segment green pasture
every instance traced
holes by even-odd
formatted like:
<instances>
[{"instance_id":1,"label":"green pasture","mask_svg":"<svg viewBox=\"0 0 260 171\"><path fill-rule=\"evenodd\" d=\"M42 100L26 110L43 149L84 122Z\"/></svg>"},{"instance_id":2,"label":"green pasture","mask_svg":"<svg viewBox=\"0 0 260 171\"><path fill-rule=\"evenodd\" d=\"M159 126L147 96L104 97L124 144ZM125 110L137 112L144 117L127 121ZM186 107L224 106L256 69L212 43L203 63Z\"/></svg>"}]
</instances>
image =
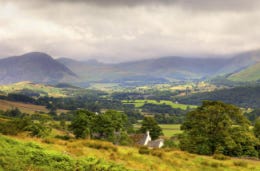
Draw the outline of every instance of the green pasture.
<instances>
[{"instance_id":1,"label":"green pasture","mask_svg":"<svg viewBox=\"0 0 260 171\"><path fill-rule=\"evenodd\" d=\"M194 108L198 107L194 105L190 105L175 103L174 102L167 100L162 100L158 101L154 100L123 100L122 102L126 104L134 104L136 108L140 108L141 107L145 104L147 103L154 104L162 105L163 104L169 105L173 108L179 108L185 110L189 107L190 108Z\"/></svg>"},{"instance_id":2,"label":"green pasture","mask_svg":"<svg viewBox=\"0 0 260 171\"><path fill-rule=\"evenodd\" d=\"M164 136L167 137L171 137L178 134L182 133L182 131L180 129L181 124L160 124L158 125L162 128ZM136 130L140 128L142 126L139 123L138 124L134 124L134 129L136 129Z\"/></svg>"}]
</instances>

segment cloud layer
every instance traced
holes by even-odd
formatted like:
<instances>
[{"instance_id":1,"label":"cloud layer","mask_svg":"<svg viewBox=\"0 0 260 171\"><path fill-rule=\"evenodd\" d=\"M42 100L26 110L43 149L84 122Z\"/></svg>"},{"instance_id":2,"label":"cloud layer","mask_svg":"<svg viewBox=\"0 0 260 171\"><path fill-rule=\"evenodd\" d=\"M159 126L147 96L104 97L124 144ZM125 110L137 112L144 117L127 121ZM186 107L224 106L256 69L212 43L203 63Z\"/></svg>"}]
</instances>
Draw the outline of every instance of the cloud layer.
<instances>
[{"instance_id":1,"label":"cloud layer","mask_svg":"<svg viewBox=\"0 0 260 171\"><path fill-rule=\"evenodd\" d=\"M81 0L71 1L67 0L45 1L10 1L0 0L0 56L5 57L33 51L44 51L56 57L66 57L86 59L94 58L103 61L110 62L114 62L147 58L172 55L193 56L207 56L227 54L253 49L258 49L260 46L260 6L257 0L248 1L240 0L219 1L197 0L196 2L191 0L159 0L91 0L85 1Z\"/></svg>"}]
</instances>

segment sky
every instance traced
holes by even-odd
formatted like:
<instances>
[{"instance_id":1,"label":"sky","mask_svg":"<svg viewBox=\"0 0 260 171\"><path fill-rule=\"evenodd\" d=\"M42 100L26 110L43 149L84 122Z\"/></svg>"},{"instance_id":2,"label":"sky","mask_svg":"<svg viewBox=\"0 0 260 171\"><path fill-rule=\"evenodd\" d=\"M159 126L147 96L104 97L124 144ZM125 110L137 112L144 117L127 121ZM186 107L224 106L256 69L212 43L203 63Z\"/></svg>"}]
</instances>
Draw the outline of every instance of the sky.
<instances>
[{"instance_id":1,"label":"sky","mask_svg":"<svg viewBox=\"0 0 260 171\"><path fill-rule=\"evenodd\" d=\"M56 58L61 57L66 57L83 60L92 59L107 62L118 62L145 59L166 56L198 56L202 57L223 56L250 50L260 49L260 0L220 0L216 1L204 0L43 0L0 0L0 57L4 57L18 55L33 51L39 51L47 53Z\"/></svg>"}]
</instances>

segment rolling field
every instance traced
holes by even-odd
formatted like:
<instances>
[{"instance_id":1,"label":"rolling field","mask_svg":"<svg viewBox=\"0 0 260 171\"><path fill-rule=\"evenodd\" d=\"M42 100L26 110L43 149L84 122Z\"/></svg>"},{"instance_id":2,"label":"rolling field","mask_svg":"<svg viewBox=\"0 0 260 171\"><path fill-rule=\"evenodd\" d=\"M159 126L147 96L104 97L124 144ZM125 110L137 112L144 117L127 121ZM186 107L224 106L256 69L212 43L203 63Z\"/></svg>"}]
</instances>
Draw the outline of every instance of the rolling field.
<instances>
[{"instance_id":1,"label":"rolling field","mask_svg":"<svg viewBox=\"0 0 260 171\"><path fill-rule=\"evenodd\" d=\"M178 134L182 133L182 130L180 130L180 126L182 125L178 124L160 124L158 125L162 128L164 135L164 136L169 137L171 137Z\"/></svg>"},{"instance_id":2,"label":"rolling field","mask_svg":"<svg viewBox=\"0 0 260 171\"><path fill-rule=\"evenodd\" d=\"M3 111L11 109L17 108L21 111L25 113L34 114L32 113L38 112L42 112L47 113L50 111L44 106L36 105L23 103L19 102L15 102L3 100L0 100L0 110L4 110ZM65 113L69 111L65 110L58 109L57 112L57 113L61 113L63 112Z\"/></svg>"},{"instance_id":3,"label":"rolling field","mask_svg":"<svg viewBox=\"0 0 260 171\"><path fill-rule=\"evenodd\" d=\"M160 105L164 104L169 105L173 108L179 108L185 110L189 107L190 108L194 108L198 107L194 105L190 105L175 103L171 101L165 100L155 101L157 100L132 100L134 101L123 100L122 102L126 104L134 104L136 108L138 108L142 107L145 103L156 104Z\"/></svg>"},{"instance_id":4,"label":"rolling field","mask_svg":"<svg viewBox=\"0 0 260 171\"><path fill-rule=\"evenodd\" d=\"M24 90L31 90L40 94L41 95L47 95L53 97L64 97L66 96L66 92L59 88L51 86L41 84L37 84L24 81L26 82L20 82L12 84L6 85L0 85L0 91L1 91L7 94L9 93L13 93L18 92Z\"/></svg>"}]
</instances>

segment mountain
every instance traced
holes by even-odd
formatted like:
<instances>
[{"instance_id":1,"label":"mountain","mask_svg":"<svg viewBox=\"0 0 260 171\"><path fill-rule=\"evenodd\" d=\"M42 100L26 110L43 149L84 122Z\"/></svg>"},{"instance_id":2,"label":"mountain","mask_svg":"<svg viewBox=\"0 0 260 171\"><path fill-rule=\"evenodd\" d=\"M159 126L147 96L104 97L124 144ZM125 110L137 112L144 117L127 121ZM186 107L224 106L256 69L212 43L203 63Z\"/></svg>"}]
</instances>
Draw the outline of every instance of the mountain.
<instances>
[{"instance_id":1,"label":"mountain","mask_svg":"<svg viewBox=\"0 0 260 171\"><path fill-rule=\"evenodd\" d=\"M260 79L260 62L259 62L255 64L254 64L251 66L239 72L233 74L228 77L229 80L234 81L238 81L242 82L247 81L259 81Z\"/></svg>"},{"instance_id":2,"label":"mountain","mask_svg":"<svg viewBox=\"0 0 260 171\"><path fill-rule=\"evenodd\" d=\"M67 58L62 58L55 60L50 56L44 53L36 52L29 53L19 56L10 57L0 60L0 84L15 83L13 82L27 81L43 83L56 83L65 82L80 86L87 86L89 82L93 82L118 83L126 85L165 83L171 81L200 80L209 79L221 75L231 80L238 81L255 81L259 79L258 75L260 66L260 50L255 51L251 51L238 54L224 58L213 58L209 57L205 58L197 57L180 57L178 56L166 57L113 64L102 63L95 60L83 61L79 61Z\"/></svg>"},{"instance_id":3,"label":"mountain","mask_svg":"<svg viewBox=\"0 0 260 171\"><path fill-rule=\"evenodd\" d=\"M74 73L64 65L55 60L50 56L44 53L38 52L32 52L20 56L16 56L5 58L0 60L0 84L6 84L18 82L23 81L27 81L43 83L54 83L73 80L77 78L77 75Z\"/></svg>"},{"instance_id":4,"label":"mountain","mask_svg":"<svg viewBox=\"0 0 260 171\"><path fill-rule=\"evenodd\" d=\"M213 78L220 75L228 77L230 75L237 73L246 69L256 64L260 59L260 51L251 51L234 55L229 57L223 58L218 57L213 58L189 57L191 58L174 56L170 57L164 57L153 59L141 60L137 61L120 63L116 64L106 64L95 61L78 61L66 58L57 59L59 62L64 64L79 76L81 80L83 80L86 82L90 81L107 82L116 82L120 83L125 82L136 82L157 83L179 80L179 81L192 80L208 79Z\"/></svg>"},{"instance_id":5,"label":"mountain","mask_svg":"<svg viewBox=\"0 0 260 171\"><path fill-rule=\"evenodd\" d=\"M260 50L255 50L257 51L246 52L239 55L235 58L233 59L237 61L232 63L237 65L235 66L243 65L246 67L241 67L241 69L236 72L231 73L227 78L232 81L246 82L247 81L256 81L260 80L260 74L259 76L260 70ZM230 66L229 66L230 68L232 67Z\"/></svg>"}]
</instances>

